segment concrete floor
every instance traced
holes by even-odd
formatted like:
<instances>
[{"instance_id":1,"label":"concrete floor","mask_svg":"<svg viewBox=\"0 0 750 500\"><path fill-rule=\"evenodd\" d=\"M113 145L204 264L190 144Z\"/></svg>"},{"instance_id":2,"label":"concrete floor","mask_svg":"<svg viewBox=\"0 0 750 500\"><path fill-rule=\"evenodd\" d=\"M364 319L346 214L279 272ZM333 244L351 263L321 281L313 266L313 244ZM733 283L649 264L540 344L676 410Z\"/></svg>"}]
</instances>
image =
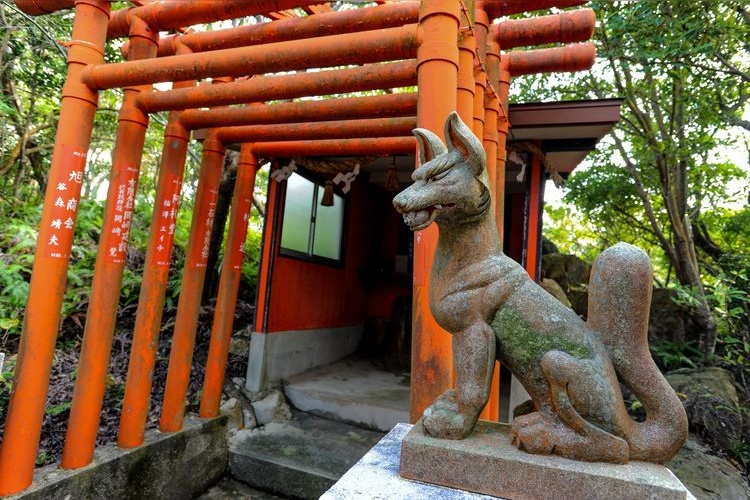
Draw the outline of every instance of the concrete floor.
<instances>
[{"instance_id":1,"label":"concrete floor","mask_svg":"<svg viewBox=\"0 0 750 500\"><path fill-rule=\"evenodd\" d=\"M314 369L292 377L285 386L284 391L291 405L300 410L386 432L393 428L397 423L409 421L410 378L408 372L400 372L386 371L375 366L369 361L356 358L349 358L330 365Z\"/></svg>"}]
</instances>

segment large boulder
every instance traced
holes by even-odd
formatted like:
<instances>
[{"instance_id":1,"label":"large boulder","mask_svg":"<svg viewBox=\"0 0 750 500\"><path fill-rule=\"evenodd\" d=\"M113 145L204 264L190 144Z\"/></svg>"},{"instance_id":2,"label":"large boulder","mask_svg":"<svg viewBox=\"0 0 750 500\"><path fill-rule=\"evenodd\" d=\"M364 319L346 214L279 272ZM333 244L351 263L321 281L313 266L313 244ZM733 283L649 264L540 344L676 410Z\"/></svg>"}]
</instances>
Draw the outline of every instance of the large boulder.
<instances>
[{"instance_id":1,"label":"large boulder","mask_svg":"<svg viewBox=\"0 0 750 500\"><path fill-rule=\"evenodd\" d=\"M559 253L558 247L550 240L543 236L542 237L542 255L554 253Z\"/></svg>"},{"instance_id":2,"label":"large boulder","mask_svg":"<svg viewBox=\"0 0 750 500\"><path fill-rule=\"evenodd\" d=\"M658 344L666 341L681 344L688 338L698 338L698 332L687 311L675 302L677 293L674 289L660 288L654 288L651 303L649 323L649 341L653 344Z\"/></svg>"},{"instance_id":3,"label":"large boulder","mask_svg":"<svg viewBox=\"0 0 750 500\"><path fill-rule=\"evenodd\" d=\"M586 319L588 304L588 284L591 266L576 256L559 253L547 253L542 255L542 267L544 280L553 280L559 287L568 300L563 302L572 308L582 318Z\"/></svg>"},{"instance_id":4,"label":"large boulder","mask_svg":"<svg viewBox=\"0 0 750 500\"><path fill-rule=\"evenodd\" d=\"M583 286L588 286L591 266L576 256L567 254L557 253L551 253L542 256L542 267L545 278L552 279L558 283L567 295L572 287Z\"/></svg>"},{"instance_id":5,"label":"large boulder","mask_svg":"<svg viewBox=\"0 0 750 500\"><path fill-rule=\"evenodd\" d=\"M698 500L721 500L750 498L750 486L741 471L728 460L711 454L710 450L699 442L695 437L691 436L685 445L671 461L665 464L681 481Z\"/></svg>"},{"instance_id":6,"label":"large boulder","mask_svg":"<svg viewBox=\"0 0 750 500\"><path fill-rule=\"evenodd\" d=\"M543 278L540 283L541 287L549 293L556 298L562 303L568 307L571 307L571 304L567 297L565 293L557 282L551 279L547 278Z\"/></svg>"},{"instance_id":7,"label":"large boulder","mask_svg":"<svg viewBox=\"0 0 750 500\"><path fill-rule=\"evenodd\" d=\"M690 425L690 430L704 439L707 443L718 446L726 450L734 449L740 444L743 428L742 412L737 391L734 385L734 377L729 371L716 367L696 369L680 369L664 374L669 383L682 398Z\"/></svg>"}]
</instances>

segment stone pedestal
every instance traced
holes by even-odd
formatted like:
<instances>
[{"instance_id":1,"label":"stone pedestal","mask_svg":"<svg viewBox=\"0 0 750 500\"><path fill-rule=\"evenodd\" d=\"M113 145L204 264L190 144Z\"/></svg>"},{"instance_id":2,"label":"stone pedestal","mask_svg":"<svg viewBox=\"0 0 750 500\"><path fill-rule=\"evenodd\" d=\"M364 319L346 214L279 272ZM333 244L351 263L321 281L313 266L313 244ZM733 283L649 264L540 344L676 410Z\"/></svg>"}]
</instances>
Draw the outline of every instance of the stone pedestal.
<instances>
[{"instance_id":1,"label":"stone pedestal","mask_svg":"<svg viewBox=\"0 0 750 500\"><path fill-rule=\"evenodd\" d=\"M538 499L561 498L619 500L659 499L664 500L694 498L669 469L660 465L644 462L633 462L623 465L580 462L553 456L532 455L519 450L510 444L508 425L480 421L473 435L464 440L457 441L437 439L424 435L420 420L405 437L402 444L400 475L413 480L510 499Z\"/></svg>"}]
</instances>

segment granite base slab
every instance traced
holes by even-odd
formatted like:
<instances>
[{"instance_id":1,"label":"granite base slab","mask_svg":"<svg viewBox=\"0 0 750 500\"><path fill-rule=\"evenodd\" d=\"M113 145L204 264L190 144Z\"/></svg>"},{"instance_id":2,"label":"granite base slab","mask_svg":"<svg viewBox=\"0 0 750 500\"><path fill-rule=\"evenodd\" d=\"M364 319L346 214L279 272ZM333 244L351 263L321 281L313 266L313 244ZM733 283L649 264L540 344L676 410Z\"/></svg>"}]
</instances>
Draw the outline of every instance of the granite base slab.
<instances>
[{"instance_id":1,"label":"granite base slab","mask_svg":"<svg viewBox=\"0 0 750 500\"><path fill-rule=\"evenodd\" d=\"M426 500L499 500L494 497L457 490L451 488L407 480L398 475L402 439L413 426L400 422L363 457L336 482L334 486L321 496L321 500Z\"/></svg>"},{"instance_id":2,"label":"granite base slab","mask_svg":"<svg viewBox=\"0 0 750 500\"><path fill-rule=\"evenodd\" d=\"M523 499L575 498L580 500L643 499L678 500L694 498L669 469L657 464L634 461L624 465L581 462L554 456L533 455L519 450L509 442L509 425L480 421L473 435L466 439L457 441L438 439L425 435L420 420L402 441L400 475L408 479L515 500Z\"/></svg>"}]
</instances>

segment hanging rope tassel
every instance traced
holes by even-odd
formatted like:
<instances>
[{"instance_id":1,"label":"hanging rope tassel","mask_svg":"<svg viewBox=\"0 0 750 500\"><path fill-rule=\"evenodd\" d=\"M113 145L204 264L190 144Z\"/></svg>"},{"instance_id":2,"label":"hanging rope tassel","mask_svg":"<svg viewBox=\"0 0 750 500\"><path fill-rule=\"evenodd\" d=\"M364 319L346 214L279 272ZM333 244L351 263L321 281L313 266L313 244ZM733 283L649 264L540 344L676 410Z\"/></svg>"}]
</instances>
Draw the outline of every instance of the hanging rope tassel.
<instances>
[{"instance_id":1,"label":"hanging rope tassel","mask_svg":"<svg viewBox=\"0 0 750 500\"><path fill-rule=\"evenodd\" d=\"M328 179L325 183L323 196L321 200L321 206L327 206L329 207L334 205L334 199L333 182Z\"/></svg>"},{"instance_id":2,"label":"hanging rope tassel","mask_svg":"<svg viewBox=\"0 0 750 500\"><path fill-rule=\"evenodd\" d=\"M392 165L389 166L385 186L388 191L398 191L400 186L399 185L397 170L395 162L395 157Z\"/></svg>"}]
</instances>

